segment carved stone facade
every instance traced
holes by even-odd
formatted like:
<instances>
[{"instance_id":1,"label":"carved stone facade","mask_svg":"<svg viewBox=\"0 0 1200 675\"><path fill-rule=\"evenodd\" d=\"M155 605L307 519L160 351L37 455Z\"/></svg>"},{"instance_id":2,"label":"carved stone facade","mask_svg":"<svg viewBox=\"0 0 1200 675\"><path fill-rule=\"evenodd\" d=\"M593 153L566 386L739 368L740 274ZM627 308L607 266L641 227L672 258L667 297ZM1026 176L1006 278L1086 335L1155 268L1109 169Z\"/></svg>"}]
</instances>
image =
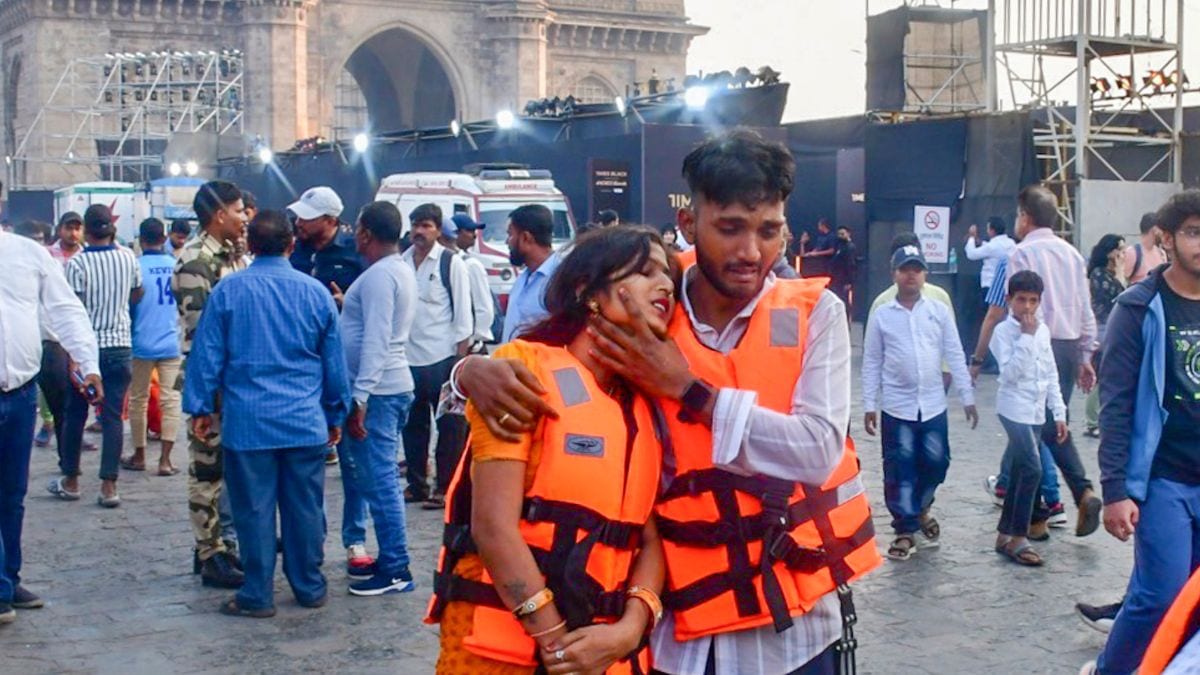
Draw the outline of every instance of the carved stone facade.
<instances>
[{"instance_id":1,"label":"carved stone facade","mask_svg":"<svg viewBox=\"0 0 1200 675\"><path fill-rule=\"evenodd\" d=\"M346 132L347 123L338 126L334 110L354 110L355 83L364 94L361 104L376 131L447 124L452 119L487 120L504 107L518 112L528 99L572 95L597 100L624 94L626 85L656 76L682 81L689 41L708 30L688 23L683 0L0 0L0 154L11 155L73 57L113 52L241 49L245 57L246 133L266 139L275 148L289 148L298 138Z\"/></svg>"}]
</instances>

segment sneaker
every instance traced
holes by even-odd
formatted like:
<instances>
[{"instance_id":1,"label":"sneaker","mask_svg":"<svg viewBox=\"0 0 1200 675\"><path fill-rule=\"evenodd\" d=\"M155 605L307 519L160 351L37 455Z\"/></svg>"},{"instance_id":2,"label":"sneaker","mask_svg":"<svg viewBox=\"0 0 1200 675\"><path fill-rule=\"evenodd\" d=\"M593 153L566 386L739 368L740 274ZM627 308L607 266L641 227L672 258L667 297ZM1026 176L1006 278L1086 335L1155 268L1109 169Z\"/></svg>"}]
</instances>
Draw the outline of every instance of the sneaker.
<instances>
[{"instance_id":1,"label":"sneaker","mask_svg":"<svg viewBox=\"0 0 1200 675\"><path fill-rule=\"evenodd\" d=\"M1003 505L1006 493L1006 488L998 484L998 475L989 475L984 481L985 490L994 505L1002 507Z\"/></svg>"},{"instance_id":2,"label":"sneaker","mask_svg":"<svg viewBox=\"0 0 1200 675\"><path fill-rule=\"evenodd\" d=\"M350 546L346 549L347 555L347 576L357 579L365 579L369 578L375 574L375 560L367 552L363 544L355 544Z\"/></svg>"},{"instance_id":3,"label":"sneaker","mask_svg":"<svg viewBox=\"0 0 1200 675\"><path fill-rule=\"evenodd\" d=\"M375 596L394 593L411 592L415 587L412 577L408 570L404 568L397 575L385 574L377 574L366 580L350 584L348 588L350 594L358 596Z\"/></svg>"},{"instance_id":4,"label":"sneaker","mask_svg":"<svg viewBox=\"0 0 1200 675\"><path fill-rule=\"evenodd\" d=\"M16 619L17 615L16 611L10 604L6 603L0 602L0 625L11 623Z\"/></svg>"},{"instance_id":5,"label":"sneaker","mask_svg":"<svg viewBox=\"0 0 1200 675\"><path fill-rule=\"evenodd\" d=\"M241 587L244 582L244 574L235 568L226 556L217 554L202 562L201 573L202 584L209 587L236 589Z\"/></svg>"},{"instance_id":6,"label":"sneaker","mask_svg":"<svg viewBox=\"0 0 1200 675\"><path fill-rule=\"evenodd\" d=\"M29 591L22 586L18 585L15 589L13 594L13 598L11 603L12 607L19 609L38 609L44 607L44 601L35 594Z\"/></svg>"},{"instance_id":7,"label":"sneaker","mask_svg":"<svg viewBox=\"0 0 1200 675\"><path fill-rule=\"evenodd\" d=\"M1089 627L1102 633L1109 633L1117 615L1122 606L1122 601L1108 605L1100 606L1094 606L1084 603L1075 603L1075 610L1080 619Z\"/></svg>"},{"instance_id":8,"label":"sneaker","mask_svg":"<svg viewBox=\"0 0 1200 675\"><path fill-rule=\"evenodd\" d=\"M34 444L39 448L43 448L49 446L50 430L47 426L42 426L35 436Z\"/></svg>"},{"instance_id":9,"label":"sneaker","mask_svg":"<svg viewBox=\"0 0 1200 675\"><path fill-rule=\"evenodd\" d=\"M1060 501L1053 504L1047 505L1048 511L1047 526L1054 528L1064 528L1068 526L1069 520L1065 512L1063 504Z\"/></svg>"}]
</instances>

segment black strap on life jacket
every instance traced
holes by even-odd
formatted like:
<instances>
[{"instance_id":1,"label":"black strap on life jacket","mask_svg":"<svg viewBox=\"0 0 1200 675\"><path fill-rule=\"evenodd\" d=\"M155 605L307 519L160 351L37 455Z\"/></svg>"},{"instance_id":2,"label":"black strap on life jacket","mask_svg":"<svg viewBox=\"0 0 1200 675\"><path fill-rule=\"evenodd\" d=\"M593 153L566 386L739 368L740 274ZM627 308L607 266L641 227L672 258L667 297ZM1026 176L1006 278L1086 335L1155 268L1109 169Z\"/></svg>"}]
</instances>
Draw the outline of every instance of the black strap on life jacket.
<instances>
[{"instance_id":1,"label":"black strap on life jacket","mask_svg":"<svg viewBox=\"0 0 1200 675\"><path fill-rule=\"evenodd\" d=\"M688 472L674 480L664 493L663 501L706 493L712 494L720 516L719 521L677 521L659 516L656 521L662 538L678 545L705 548L725 547L730 569L709 575L681 588L663 594L664 605L673 610L685 610L732 591L740 616L751 616L762 612L753 581L756 576L762 577L763 594L776 631L780 633L793 625L774 564L781 561L789 569L811 573L828 566L836 585L845 585L854 573L844 558L874 537L873 524L869 518L848 537L837 537L829 515L838 504L837 489L823 490L818 486L804 485L806 500L788 504L795 486L792 482L760 475L742 476L714 468ZM799 545L788 533L811 520L822 539L822 547L814 549ZM736 491L758 498L763 508L759 514L744 517L738 509ZM751 565L748 543L762 541L763 551L757 566Z\"/></svg>"}]
</instances>

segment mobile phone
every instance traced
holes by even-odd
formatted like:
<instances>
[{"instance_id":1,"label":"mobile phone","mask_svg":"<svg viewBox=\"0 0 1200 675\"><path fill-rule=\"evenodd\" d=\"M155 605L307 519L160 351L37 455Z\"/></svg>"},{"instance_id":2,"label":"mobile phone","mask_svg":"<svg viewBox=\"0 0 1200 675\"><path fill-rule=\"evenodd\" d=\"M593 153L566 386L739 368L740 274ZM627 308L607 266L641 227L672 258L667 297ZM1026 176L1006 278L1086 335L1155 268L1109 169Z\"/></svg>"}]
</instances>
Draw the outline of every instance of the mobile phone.
<instances>
[{"instance_id":1,"label":"mobile phone","mask_svg":"<svg viewBox=\"0 0 1200 675\"><path fill-rule=\"evenodd\" d=\"M71 371L70 376L73 383L78 387L83 387L85 380L83 375L78 369ZM94 385L90 383L86 385L85 394L89 402L94 402L98 395L98 391Z\"/></svg>"}]
</instances>

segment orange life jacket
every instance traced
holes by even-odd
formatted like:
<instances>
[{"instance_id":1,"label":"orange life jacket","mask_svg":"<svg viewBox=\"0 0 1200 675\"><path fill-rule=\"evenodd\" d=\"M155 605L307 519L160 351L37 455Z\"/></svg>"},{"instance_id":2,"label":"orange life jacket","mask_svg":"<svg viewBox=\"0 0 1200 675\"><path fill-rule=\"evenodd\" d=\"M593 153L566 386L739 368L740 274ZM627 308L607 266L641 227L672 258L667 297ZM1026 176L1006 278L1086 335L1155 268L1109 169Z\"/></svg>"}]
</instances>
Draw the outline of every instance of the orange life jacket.
<instances>
[{"instance_id":1,"label":"orange life jacket","mask_svg":"<svg viewBox=\"0 0 1200 675\"><path fill-rule=\"evenodd\" d=\"M557 421L546 417L539 428L543 446L530 488L526 491L519 527L569 629L618 619L623 615L631 566L658 492L665 425L661 413L643 398L632 396L624 403L609 396L598 386L590 371L564 348L529 343L538 355L533 370L549 391L544 398L559 414ZM501 601L487 573L479 582L453 574L458 562L465 555L477 553L470 532L472 491L469 446L448 491L442 547L426 623L437 623L447 602L464 601L475 604L472 631L463 642L465 649L487 658L522 665L536 665L536 644ZM636 673L648 670L648 651L642 649ZM630 672L632 661L622 661L611 672Z\"/></svg>"},{"instance_id":2,"label":"orange life jacket","mask_svg":"<svg viewBox=\"0 0 1200 675\"><path fill-rule=\"evenodd\" d=\"M1144 655L1138 673L1142 675L1157 675L1163 672L1187 641L1196 633L1200 619L1200 571L1198 569L1192 576L1176 598L1160 623Z\"/></svg>"},{"instance_id":3,"label":"orange life jacket","mask_svg":"<svg viewBox=\"0 0 1200 675\"><path fill-rule=\"evenodd\" d=\"M690 249L680 252L677 256L681 270L685 271L696 263L697 255L695 247L690 248Z\"/></svg>"},{"instance_id":4,"label":"orange life jacket","mask_svg":"<svg viewBox=\"0 0 1200 675\"><path fill-rule=\"evenodd\" d=\"M673 473L655 511L666 558L667 582L664 604L673 611L676 639L683 641L706 635L742 630L772 623L780 633L792 625L791 617L809 611L819 598L857 578L882 563L875 545L873 524L852 441L847 436L844 454L837 468L823 485L805 485L762 475L743 476L712 466L713 433L703 425L682 420L678 403L663 403L672 441ZM802 371L809 316L824 288L825 280L778 280L760 300L738 345L726 356L703 345L696 338L685 310L679 306L669 329L689 363L692 373L714 386L756 391L759 405L786 414L791 413L793 393Z\"/></svg>"}]
</instances>

